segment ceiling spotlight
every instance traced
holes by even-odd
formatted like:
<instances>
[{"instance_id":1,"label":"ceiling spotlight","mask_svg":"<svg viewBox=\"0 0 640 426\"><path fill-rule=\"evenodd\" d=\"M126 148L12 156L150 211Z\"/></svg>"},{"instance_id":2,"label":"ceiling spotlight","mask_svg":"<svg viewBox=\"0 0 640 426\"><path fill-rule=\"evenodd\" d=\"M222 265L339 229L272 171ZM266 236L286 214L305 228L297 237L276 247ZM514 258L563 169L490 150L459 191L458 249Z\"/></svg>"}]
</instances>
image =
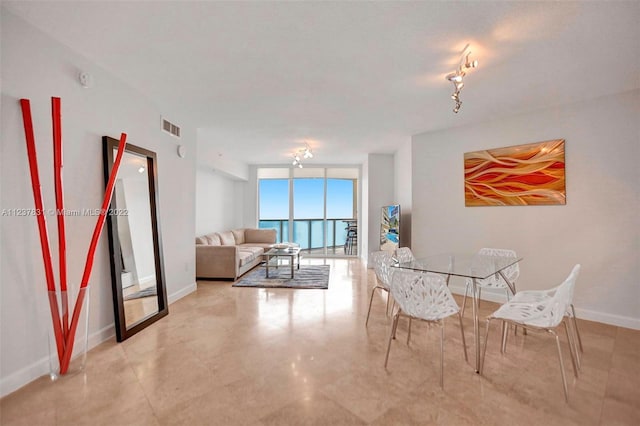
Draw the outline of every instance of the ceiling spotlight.
<instances>
[{"instance_id":1,"label":"ceiling spotlight","mask_svg":"<svg viewBox=\"0 0 640 426\"><path fill-rule=\"evenodd\" d=\"M313 158L313 154L309 146L307 144L306 146L303 153L303 157L306 159Z\"/></svg>"},{"instance_id":2,"label":"ceiling spotlight","mask_svg":"<svg viewBox=\"0 0 640 426\"><path fill-rule=\"evenodd\" d=\"M465 70L478 67L478 61L468 59L472 52L468 50L470 45L468 43L462 51L458 68L458 69L446 75L446 79L454 84L455 92L450 96L455 102L456 104L453 110L454 113L458 113L461 107L462 103L460 100L460 92L464 86L463 80L466 75Z\"/></svg>"},{"instance_id":3,"label":"ceiling spotlight","mask_svg":"<svg viewBox=\"0 0 640 426\"><path fill-rule=\"evenodd\" d=\"M293 160L292 164L294 167L303 168L302 163L303 160L309 159L314 157L314 155L311 149L308 144L305 144L305 148L300 149L293 154Z\"/></svg>"},{"instance_id":4,"label":"ceiling spotlight","mask_svg":"<svg viewBox=\"0 0 640 426\"><path fill-rule=\"evenodd\" d=\"M455 83L458 82L462 82L464 74L464 72L461 73L455 72L447 75L446 78L448 80Z\"/></svg>"},{"instance_id":5,"label":"ceiling spotlight","mask_svg":"<svg viewBox=\"0 0 640 426\"><path fill-rule=\"evenodd\" d=\"M138 171L140 174L144 173L145 169L144 165L143 167L142 165L138 170Z\"/></svg>"},{"instance_id":6,"label":"ceiling spotlight","mask_svg":"<svg viewBox=\"0 0 640 426\"><path fill-rule=\"evenodd\" d=\"M475 68L478 66L478 62L477 60L469 61L469 56L471 53L470 51L465 57L465 62L464 67L468 69L471 68Z\"/></svg>"}]
</instances>

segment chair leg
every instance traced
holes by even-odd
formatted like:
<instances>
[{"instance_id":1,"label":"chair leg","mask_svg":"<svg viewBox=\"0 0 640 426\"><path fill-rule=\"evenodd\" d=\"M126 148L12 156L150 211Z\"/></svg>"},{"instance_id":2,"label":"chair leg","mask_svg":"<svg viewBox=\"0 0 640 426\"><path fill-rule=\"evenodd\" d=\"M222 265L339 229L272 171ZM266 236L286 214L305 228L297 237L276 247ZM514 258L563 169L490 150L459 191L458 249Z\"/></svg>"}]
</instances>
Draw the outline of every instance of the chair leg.
<instances>
[{"instance_id":1,"label":"chair leg","mask_svg":"<svg viewBox=\"0 0 640 426\"><path fill-rule=\"evenodd\" d=\"M575 313L575 309L573 304L570 305L572 311L572 315L574 326L575 331L576 333L579 346L580 352L584 352L580 334L577 326L577 322Z\"/></svg>"},{"instance_id":2,"label":"chair leg","mask_svg":"<svg viewBox=\"0 0 640 426\"><path fill-rule=\"evenodd\" d=\"M372 303L376 288L377 289L382 287L375 286L372 291L369 305L365 326L367 326L369 318L372 305Z\"/></svg>"},{"instance_id":3,"label":"chair leg","mask_svg":"<svg viewBox=\"0 0 640 426\"><path fill-rule=\"evenodd\" d=\"M396 329L399 317L399 312L394 315L390 333L389 337L388 342L387 352L386 353L384 366L387 367L390 349L393 338L395 334L395 329Z\"/></svg>"},{"instance_id":4,"label":"chair leg","mask_svg":"<svg viewBox=\"0 0 640 426\"><path fill-rule=\"evenodd\" d=\"M460 311L462 316L464 316L465 308L466 306L467 296L469 288L469 284L467 283L465 287L465 292L462 304L461 311Z\"/></svg>"},{"instance_id":5,"label":"chair leg","mask_svg":"<svg viewBox=\"0 0 640 426\"><path fill-rule=\"evenodd\" d=\"M440 321L441 330L440 359L440 387L443 388L444 366L444 344L445 334L444 325L444 321Z\"/></svg>"},{"instance_id":6,"label":"chair leg","mask_svg":"<svg viewBox=\"0 0 640 426\"><path fill-rule=\"evenodd\" d=\"M568 404L568 391L565 373L563 360L562 355L560 341L558 334L553 330L547 330L555 337L559 360L562 379L565 399Z\"/></svg>"},{"instance_id":7,"label":"chair leg","mask_svg":"<svg viewBox=\"0 0 640 426\"><path fill-rule=\"evenodd\" d=\"M511 291L508 285L506 288L505 286L505 291L506 295L507 303L511 301L510 300ZM514 335L517 335L518 330L518 326L514 324ZM503 345L502 353L504 353L506 350L506 341ZM503 340L506 340L506 337L503 337Z\"/></svg>"},{"instance_id":8,"label":"chair leg","mask_svg":"<svg viewBox=\"0 0 640 426\"><path fill-rule=\"evenodd\" d=\"M406 344L409 345L410 340L411 336L412 318L410 317L409 317L409 321L408 330L407 340Z\"/></svg>"},{"instance_id":9,"label":"chair leg","mask_svg":"<svg viewBox=\"0 0 640 426\"><path fill-rule=\"evenodd\" d=\"M502 321L502 329L501 327L502 335L501 333L502 339L501 348L501 352L503 355L506 351L506 350L508 335L508 325L506 321Z\"/></svg>"},{"instance_id":10,"label":"chair leg","mask_svg":"<svg viewBox=\"0 0 640 426\"><path fill-rule=\"evenodd\" d=\"M571 329L574 347L574 352L577 365L579 370L581 370L581 357L579 348L578 337L578 333L574 319L575 318L567 318L568 325Z\"/></svg>"},{"instance_id":11,"label":"chair leg","mask_svg":"<svg viewBox=\"0 0 640 426\"><path fill-rule=\"evenodd\" d=\"M468 357L466 343L463 325L462 316L459 311L458 315L460 326L462 341L465 359L468 363Z\"/></svg>"},{"instance_id":12,"label":"chair leg","mask_svg":"<svg viewBox=\"0 0 640 426\"><path fill-rule=\"evenodd\" d=\"M394 341L396 339L396 335L399 322L400 309L398 308L397 312L396 313L398 316L398 320L397 320L393 329L393 337ZM396 308L392 308L392 315L393 313L393 309L395 309Z\"/></svg>"},{"instance_id":13,"label":"chair leg","mask_svg":"<svg viewBox=\"0 0 640 426\"><path fill-rule=\"evenodd\" d=\"M573 330L570 330L571 326L571 318L565 317L563 321L571 355L574 372L575 377L578 378L578 373L581 368L578 352L578 346L576 342L574 337Z\"/></svg>"},{"instance_id":14,"label":"chair leg","mask_svg":"<svg viewBox=\"0 0 640 426\"><path fill-rule=\"evenodd\" d=\"M486 352L488 341L489 331L491 318L487 318L485 336L483 350L480 365L479 374L482 375L483 373L484 362L486 357Z\"/></svg>"},{"instance_id":15,"label":"chair leg","mask_svg":"<svg viewBox=\"0 0 640 426\"><path fill-rule=\"evenodd\" d=\"M391 296L389 292L387 292L387 296L386 309L386 315L388 315L389 311L390 302Z\"/></svg>"}]
</instances>

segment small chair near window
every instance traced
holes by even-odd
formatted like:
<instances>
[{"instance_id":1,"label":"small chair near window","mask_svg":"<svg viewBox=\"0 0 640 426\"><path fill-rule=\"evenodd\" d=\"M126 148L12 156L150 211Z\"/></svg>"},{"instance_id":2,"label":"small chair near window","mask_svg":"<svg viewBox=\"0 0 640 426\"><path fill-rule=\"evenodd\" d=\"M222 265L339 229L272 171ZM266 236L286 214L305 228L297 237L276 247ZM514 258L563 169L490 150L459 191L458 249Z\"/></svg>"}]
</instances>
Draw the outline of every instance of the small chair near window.
<instances>
[{"instance_id":1,"label":"small chair near window","mask_svg":"<svg viewBox=\"0 0 640 426\"><path fill-rule=\"evenodd\" d=\"M443 277L435 274L398 269L393 274L390 289L391 294L397 306L392 323L384 365L387 367L391 344L397 328L399 317L402 315L410 318L440 325L441 329L440 360L440 386L443 387L443 369L444 347L444 319L450 316L457 315L459 321L465 360L468 360L462 319L459 308L449 290Z\"/></svg>"},{"instance_id":2,"label":"small chair near window","mask_svg":"<svg viewBox=\"0 0 640 426\"><path fill-rule=\"evenodd\" d=\"M373 265L376 278L376 285L373 289L371 295L365 326L367 326L370 314L373 299L376 289L387 292L387 306L386 310L388 311L390 298L389 289L392 273L396 270L392 266L394 262L391 252L385 251L379 251L370 253L370 258Z\"/></svg>"},{"instance_id":3,"label":"small chair near window","mask_svg":"<svg viewBox=\"0 0 640 426\"><path fill-rule=\"evenodd\" d=\"M559 360L565 398L568 402L568 393L563 360L559 338L556 329L560 324L564 324L570 351L574 374L578 377L578 368L576 364L577 350L574 346L573 337L569 330L571 324L566 315L571 304L575 283L581 266L576 264L566 280L558 286L547 291L547 297L535 300L528 295L518 296L525 292L517 293L513 299L500 307L497 311L487 318L487 325L480 368L480 375L483 370L490 325L491 321L495 319L502 321L504 331L506 324L513 324L531 330L546 331L555 337ZM503 352L505 343L503 334Z\"/></svg>"},{"instance_id":4,"label":"small chair near window","mask_svg":"<svg viewBox=\"0 0 640 426\"><path fill-rule=\"evenodd\" d=\"M357 226L349 224L346 229L347 233L344 249L346 255L350 255L357 254L357 247L358 243L357 234Z\"/></svg>"}]
</instances>

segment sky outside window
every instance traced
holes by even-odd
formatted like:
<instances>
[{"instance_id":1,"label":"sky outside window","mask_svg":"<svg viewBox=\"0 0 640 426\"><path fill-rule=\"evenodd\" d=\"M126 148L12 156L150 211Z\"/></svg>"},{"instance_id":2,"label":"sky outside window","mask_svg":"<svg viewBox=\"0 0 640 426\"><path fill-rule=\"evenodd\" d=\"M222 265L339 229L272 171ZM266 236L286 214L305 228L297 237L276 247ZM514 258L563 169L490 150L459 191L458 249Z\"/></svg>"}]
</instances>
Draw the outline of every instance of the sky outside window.
<instances>
[{"instance_id":1,"label":"sky outside window","mask_svg":"<svg viewBox=\"0 0 640 426\"><path fill-rule=\"evenodd\" d=\"M294 183L294 218L299 219L319 219L324 217L324 179L316 178L295 178ZM261 179L259 182L260 220L279 219L288 219L289 213L289 179ZM353 207L354 203L354 194L353 187L355 182L351 179L336 179L328 178L327 183L327 218L350 218L354 217Z\"/></svg>"},{"instance_id":2,"label":"sky outside window","mask_svg":"<svg viewBox=\"0 0 640 426\"><path fill-rule=\"evenodd\" d=\"M260 220L279 219L283 219L287 220L289 216L289 179L259 179L259 208Z\"/></svg>"},{"instance_id":3,"label":"sky outside window","mask_svg":"<svg viewBox=\"0 0 640 426\"><path fill-rule=\"evenodd\" d=\"M294 219L322 219L324 216L324 179L320 178L295 178L293 187L294 203Z\"/></svg>"}]
</instances>

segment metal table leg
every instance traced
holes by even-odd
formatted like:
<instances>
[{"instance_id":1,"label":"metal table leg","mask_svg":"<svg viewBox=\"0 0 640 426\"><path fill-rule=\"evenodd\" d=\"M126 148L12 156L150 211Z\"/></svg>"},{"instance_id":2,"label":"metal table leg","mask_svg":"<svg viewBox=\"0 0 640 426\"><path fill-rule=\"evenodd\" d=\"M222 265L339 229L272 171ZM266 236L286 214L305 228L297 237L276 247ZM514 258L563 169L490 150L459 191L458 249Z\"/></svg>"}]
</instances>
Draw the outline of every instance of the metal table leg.
<instances>
[{"instance_id":1,"label":"metal table leg","mask_svg":"<svg viewBox=\"0 0 640 426\"><path fill-rule=\"evenodd\" d=\"M266 256L265 254L266 260L266 278L269 278L269 265L271 256L267 254Z\"/></svg>"},{"instance_id":2,"label":"metal table leg","mask_svg":"<svg viewBox=\"0 0 640 426\"><path fill-rule=\"evenodd\" d=\"M477 288L476 279L472 277L472 299L473 303L472 304L474 332L475 348L475 361L476 359L475 367L476 373L479 373L480 365L480 347L479 336L478 313L478 305Z\"/></svg>"}]
</instances>

